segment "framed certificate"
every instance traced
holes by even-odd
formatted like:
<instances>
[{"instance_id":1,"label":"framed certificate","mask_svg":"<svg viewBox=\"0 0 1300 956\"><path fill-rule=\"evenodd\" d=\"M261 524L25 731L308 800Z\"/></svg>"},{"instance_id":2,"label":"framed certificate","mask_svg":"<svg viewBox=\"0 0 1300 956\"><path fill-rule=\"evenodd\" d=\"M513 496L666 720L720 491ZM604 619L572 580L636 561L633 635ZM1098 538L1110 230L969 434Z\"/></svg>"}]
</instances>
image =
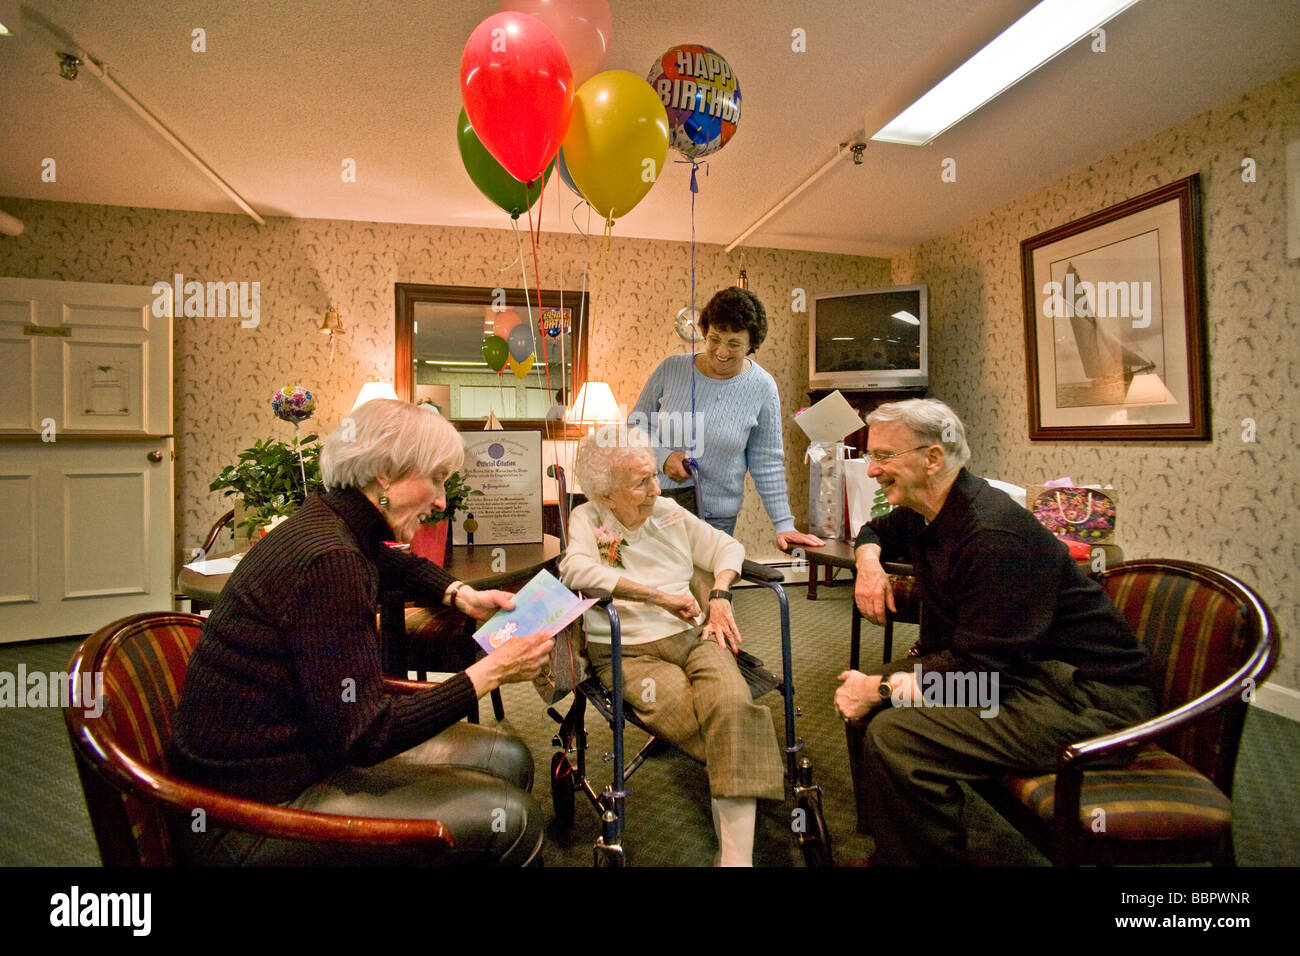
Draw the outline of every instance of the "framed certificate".
<instances>
[{"instance_id":1,"label":"framed certificate","mask_svg":"<svg viewBox=\"0 0 1300 956\"><path fill-rule=\"evenodd\" d=\"M463 471L467 485L483 494L467 499L468 512L457 514L453 530L453 544L458 545L538 543L543 542L542 449L541 431L494 430L462 432L466 450Z\"/></svg>"}]
</instances>

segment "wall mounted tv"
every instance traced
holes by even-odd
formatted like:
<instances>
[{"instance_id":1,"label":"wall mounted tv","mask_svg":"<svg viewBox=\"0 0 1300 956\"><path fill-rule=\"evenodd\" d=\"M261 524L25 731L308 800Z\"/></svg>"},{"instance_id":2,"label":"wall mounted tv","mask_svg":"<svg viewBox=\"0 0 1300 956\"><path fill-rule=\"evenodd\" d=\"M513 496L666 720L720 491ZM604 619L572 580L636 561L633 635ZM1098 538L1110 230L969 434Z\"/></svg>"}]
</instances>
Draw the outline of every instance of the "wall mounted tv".
<instances>
[{"instance_id":1,"label":"wall mounted tv","mask_svg":"<svg viewBox=\"0 0 1300 956\"><path fill-rule=\"evenodd\" d=\"M928 343L927 288L924 284L815 294L809 324L810 337L809 364L810 389L883 390L922 390L928 386Z\"/></svg>"}]
</instances>

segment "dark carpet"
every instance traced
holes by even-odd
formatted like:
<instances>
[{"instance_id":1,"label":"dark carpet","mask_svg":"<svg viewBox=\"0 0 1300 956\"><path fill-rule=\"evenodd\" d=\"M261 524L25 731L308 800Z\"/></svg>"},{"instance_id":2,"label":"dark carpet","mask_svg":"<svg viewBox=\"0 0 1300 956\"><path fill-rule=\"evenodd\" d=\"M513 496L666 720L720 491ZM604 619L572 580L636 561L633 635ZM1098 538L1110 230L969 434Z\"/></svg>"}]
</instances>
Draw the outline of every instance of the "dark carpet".
<instances>
[{"instance_id":1,"label":"dark carpet","mask_svg":"<svg viewBox=\"0 0 1300 956\"><path fill-rule=\"evenodd\" d=\"M60 710L3 707L0 711L0 865L98 865L98 857ZM802 587L789 588L793 627L796 700L803 713L795 724L813 764L814 780L823 788L825 813L837 858L864 858L872 851L869 838L857 834L843 728L831 705L837 676L848 664L849 588L819 589L819 601L806 601ZM1236 776L1234 805L1237 858L1240 865L1300 865L1300 724L1255 708L1247 720ZM705 767L672 750L649 759L628 782L626 846L630 863L643 866L710 866L715 850ZM506 724L530 743L538 770L535 793L548 822L544 859L549 866L590 866L598 820L588 801L579 793L576 820L567 831L554 823L547 775L555 726L530 684L504 688ZM969 793L965 812L973 862L982 865L1045 866L1047 861L977 797ZM748 649L778 671L780 662L776 601L772 594L756 589L737 591L736 614ZM792 828L792 802L760 802L754 863L767 867L803 866ZM0 647L0 670L15 674L20 662L29 670L56 671L66 668L78 641L62 640ZM589 713L589 771L598 790L610 781L609 765L600 758L612 746L608 727ZM881 660L881 630L863 626L863 662ZM782 738L782 700L775 692L764 698ZM914 639L914 628L898 627L895 654ZM635 753L645 735L633 727L628 734L628 754Z\"/></svg>"}]
</instances>

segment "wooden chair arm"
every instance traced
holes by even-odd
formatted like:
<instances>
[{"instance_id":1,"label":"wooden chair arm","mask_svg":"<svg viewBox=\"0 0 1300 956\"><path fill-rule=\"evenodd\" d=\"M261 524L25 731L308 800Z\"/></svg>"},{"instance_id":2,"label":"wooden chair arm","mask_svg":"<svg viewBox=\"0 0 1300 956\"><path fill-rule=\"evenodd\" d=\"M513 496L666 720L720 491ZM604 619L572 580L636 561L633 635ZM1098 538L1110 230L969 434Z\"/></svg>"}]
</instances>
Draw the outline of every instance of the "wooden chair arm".
<instances>
[{"instance_id":1,"label":"wooden chair arm","mask_svg":"<svg viewBox=\"0 0 1300 956\"><path fill-rule=\"evenodd\" d=\"M387 693L404 696L439 686L439 682L432 682L389 677L383 677L383 690Z\"/></svg>"},{"instance_id":2,"label":"wooden chair arm","mask_svg":"<svg viewBox=\"0 0 1300 956\"><path fill-rule=\"evenodd\" d=\"M1256 684L1270 670L1271 653L1275 645L1260 646L1239 669L1219 684L1197 697L1174 709L1136 725L1098 737L1073 743L1063 748L1058 758L1058 773L1063 772L1068 765L1081 765L1093 762L1123 749L1135 746L1165 735L1202 719L1234 699L1240 699L1247 683Z\"/></svg>"},{"instance_id":3,"label":"wooden chair arm","mask_svg":"<svg viewBox=\"0 0 1300 956\"><path fill-rule=\"evenodd\" d=\"M1080 807L1083 774L1087 767L1103 759L1152 741L1203 719L1235 699L1240 701L1246 681L1257 683L1270 672L1275 644L1271 642L1257 647L1248 660L1234 674L1201 695L1170 711L1155 716L1139 724L1097 737L1067 745L1058 756L1054 793L1055 809L1055 826L1059 838L1069 834L1077 821Z\"/></svg>"},{"instance_id":4,"label":"wooden chair arm","mask_svg":"<svg viewBox=\"0 0 1300 956\"><path fill-rule=\"evenodd\" d=\"M209 553L212 549L221 532L228 524L233 523L235 512L231 509L218 519L210 529L201 550L205 554Z\"/></svg>"},{"instance_id":5,"label":"wooden chair arm","mask_svg":"<svg viewBox=\"0 0 1300 956\"><path fill-rule=\"evenodd\" d=\"M138 762L112 742L93 738L83 730L79 734L79 745L102 751L108 760L91 762L82 757L97 773L119 789L175 815L189 819L195 809L203 809L207 823L275 838L303 841L353 844L414 845L434 850L444 850L454 845L451 832L441 821L425 819L359 817L320 813L277 806L228 795L163 774Z\"/></svg>"}]
</instances>

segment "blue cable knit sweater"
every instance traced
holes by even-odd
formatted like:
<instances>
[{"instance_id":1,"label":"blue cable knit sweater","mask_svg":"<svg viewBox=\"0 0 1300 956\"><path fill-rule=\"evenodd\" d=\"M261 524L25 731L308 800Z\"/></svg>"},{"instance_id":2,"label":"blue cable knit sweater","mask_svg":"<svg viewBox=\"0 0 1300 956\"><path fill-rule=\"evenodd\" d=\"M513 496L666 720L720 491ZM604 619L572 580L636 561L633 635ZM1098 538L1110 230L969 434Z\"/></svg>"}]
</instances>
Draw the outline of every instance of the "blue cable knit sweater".
<instances>
[{"instance_id":1,"label":"blue cable knit sweater","mask_svg":"<svg viewBox=\"0 0 1300 956\"><path fill-rule=\"evenodd\" d=\"M779 393L774 379L750 357L751 368L729 379L713 379L693 371L691 354L667 357L651 374L629 418L629 424L643 427L657 440L656 461L660 467L671 452L678 449L699 462L701 514L706 517L730 518L739 512L743 497L745 472L749 471L776 532L795 530L785 478ZM687 424L692 410L692 377L695 390L694 405L698 434ZM663 487L676 488L683 485L661 476Z\"/></svg>"}]
</instances>

